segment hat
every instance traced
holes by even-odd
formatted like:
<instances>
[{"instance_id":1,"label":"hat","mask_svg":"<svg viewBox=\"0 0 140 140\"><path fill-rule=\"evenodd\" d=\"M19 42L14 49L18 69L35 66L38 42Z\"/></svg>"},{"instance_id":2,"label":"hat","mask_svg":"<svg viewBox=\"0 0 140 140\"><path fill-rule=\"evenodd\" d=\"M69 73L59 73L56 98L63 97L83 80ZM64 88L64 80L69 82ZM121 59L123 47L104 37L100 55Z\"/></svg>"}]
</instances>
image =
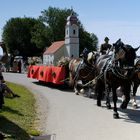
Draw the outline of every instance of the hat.
<instances>
[{"instance_id":1,"label":"hat","mask_svg":"<svg viewBox=\"0 0 140 140\"><path fill-rule=\"evenodd\" d=\"M104 41L109 40L109 38L107 37L105 37Z\"/></svg>"}]
</instances>

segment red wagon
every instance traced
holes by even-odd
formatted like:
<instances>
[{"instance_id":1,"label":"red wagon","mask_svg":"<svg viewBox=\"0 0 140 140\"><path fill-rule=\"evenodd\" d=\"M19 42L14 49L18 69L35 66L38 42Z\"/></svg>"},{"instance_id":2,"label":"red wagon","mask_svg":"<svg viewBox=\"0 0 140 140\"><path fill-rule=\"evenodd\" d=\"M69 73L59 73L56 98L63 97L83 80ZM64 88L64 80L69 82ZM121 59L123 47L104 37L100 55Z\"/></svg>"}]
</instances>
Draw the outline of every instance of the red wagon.
<instances>
[{"instance_id":1,"label":"red wagon","mask_svg":"<svg viewBox=\"0 0 140 140\"><path fill-rule=\"evenodd\" d=\"M56 84L64 84L64 82L66 74L65 67L49 66L43 66L31 65L33 66L29 66L28 71L27 77L30 78L36 79L40 81L48 82Z\"/></svg>"}]
</instances>

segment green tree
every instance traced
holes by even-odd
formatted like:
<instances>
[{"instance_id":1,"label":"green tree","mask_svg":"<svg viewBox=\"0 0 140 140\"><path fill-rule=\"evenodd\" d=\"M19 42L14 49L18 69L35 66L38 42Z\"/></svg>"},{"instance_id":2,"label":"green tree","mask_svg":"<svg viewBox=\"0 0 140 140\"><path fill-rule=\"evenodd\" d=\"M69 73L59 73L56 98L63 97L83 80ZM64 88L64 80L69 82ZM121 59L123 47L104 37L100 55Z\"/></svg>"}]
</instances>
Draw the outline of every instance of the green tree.
<instances>
[{"instance_id":1,"label":"green tree","mask_svg":"<svg viewBox=\"0 0 140 140\"><path fill-rule=\"evenodd\" d=\"M71 14L72 10L68 9L62 9L50 7L49 6L48 10L45 10L41 12L43 14L38 18L45 23L46 23L47 27L48 27L47 30L48 33L50 37L50 42L52 42L60 40L64 40L65 34L65 28L67 17Z\"/></svg>"},{"instance_id":2,"label":"green tree","mask_svg":"<svg viewBox=\"0 0 140 140\"><path fill-rule=\"evenodd\" d=\"M65 34L65 27L67 18L73 11L77 16L78 14L71 9L62 9L50 7L49 6L48 10L45 10L41 12L43 14L38 18L46 24L48 28L47 29L47 33L48 33L50 37L49 42L52 42L60 40L64 40ZM79 22L79 31L80 49L80 53L86 47L90 50L96 50L97 42L98 44L98 39L96 35L92 34L92 35L86 31L84 29L80 21Z\"/></svg>"},{"instance_id":3,"label":"green tree","mask_svg":"<svg viewBox=\"0 0 140 140\"><path fill-rule=\"evenodd\" d=\"M6 24L3 29L3 31L2 38L4 42L5 42L9 52L10 53L13 55L29 56L40 55L41 55L43 49L46 47L45 40L47 38L45 32L46 32L46 28L44 24L38 20L33 18L28 18L24 17L26 18L11 18Z\"/></svg>"},{"instance_id":4,"label":"green tree","mask_svg":"<svg viewBox=\"0 0 140 140\"><path fill-rule=\"evenodd\" d=\"M40 48L41 49L46 47L47 44L47 46L50 45L51 42L48 41L48 36L49 36L47 32L47 27L42 22L38 20L38 24L37 22L32 29L31 33L32 39L31 37L31 42L35 44L37 48Z\"/></svg>"},{"instance_id":5,"label":"green tree","mask_svg":"<svg viewBox=\"0 0 140 140\"><path fill-rule=\"evenodd\" d=\"M97 49L98 39L96 35L92 33L90 33L86 31L82 28L80 28L79 31L79 36L80 48L79 52L80 50L80 54L84 49L85 47L90 51L96 51Z\"/></svg>"}]
</instances>

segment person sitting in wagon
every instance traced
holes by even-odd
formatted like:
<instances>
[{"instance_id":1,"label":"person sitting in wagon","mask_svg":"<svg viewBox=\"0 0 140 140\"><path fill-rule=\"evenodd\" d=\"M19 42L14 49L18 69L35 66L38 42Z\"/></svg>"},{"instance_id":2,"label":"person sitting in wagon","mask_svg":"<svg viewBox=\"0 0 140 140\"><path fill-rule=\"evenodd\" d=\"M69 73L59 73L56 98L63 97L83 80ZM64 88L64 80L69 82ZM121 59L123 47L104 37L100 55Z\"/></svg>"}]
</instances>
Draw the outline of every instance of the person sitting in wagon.
<instances>
[{"instance_id":1,"label":"person sitting in wagon","mask_svg":"<svg viewBox=\"0 0 140 140\"><path fill-rule=\"evenodd\" d=\"M105 37L104 41L106 42L102 44L101 43L100 51L101 55L104 55L108 53L112 47L111 43L110 45L109 42L109 38L107 37Z\"/></svg>"}]
</instances>

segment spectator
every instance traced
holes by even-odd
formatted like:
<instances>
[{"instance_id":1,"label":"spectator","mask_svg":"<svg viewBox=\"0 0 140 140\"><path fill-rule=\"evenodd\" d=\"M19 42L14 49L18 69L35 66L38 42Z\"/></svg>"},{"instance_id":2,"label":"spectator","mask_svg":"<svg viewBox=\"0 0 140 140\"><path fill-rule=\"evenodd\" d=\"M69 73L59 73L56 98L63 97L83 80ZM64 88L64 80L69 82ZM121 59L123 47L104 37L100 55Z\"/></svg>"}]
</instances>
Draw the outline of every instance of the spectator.
<instances>
[{"instance_id":1,"label":"spectator","mask_svg":"<svg viewBox=\"0 0 140 140\"><path fill-rule=\"evenodd\" d=\"M18 72L21 73L21 60L19 60L18 63Z\"/></svg>"},{"instance_id":2,"label":"spectator","mask_svg":"<svg viewBox=\"0 0 140 140\"><path fill-rule=\"evenodd\" d=\"M20 96L14 93L6 84L2 75L0 75L0 109L2 109L2 105L4 104L4 94L6 93L13 97L20 97Z\"/></svg>"}]
</instances>

